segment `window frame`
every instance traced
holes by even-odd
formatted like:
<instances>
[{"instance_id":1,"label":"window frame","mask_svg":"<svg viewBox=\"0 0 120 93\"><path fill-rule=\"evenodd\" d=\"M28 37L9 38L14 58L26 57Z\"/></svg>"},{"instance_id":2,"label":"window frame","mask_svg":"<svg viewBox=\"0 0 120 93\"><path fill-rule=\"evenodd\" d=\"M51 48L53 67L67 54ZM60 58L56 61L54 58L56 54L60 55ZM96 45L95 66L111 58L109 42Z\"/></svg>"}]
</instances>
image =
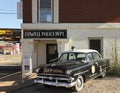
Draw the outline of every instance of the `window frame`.
<instances>
[{"instance_id":1,"label":"window frame","mask_svg":"<svg viewBox=\"0 0 120 93\"><path fill-rule=\"evenodd\" d=\"M96 53L98 52L93 52L93 58L94 60L101 60L101 58L100 54ZM99 58L96 59L95 56L96 55L100 58L98 59Z\"/></svg>"},{"instance_id":2,"label":"window frame","mask_svg":"<svg viewBox=\"0 0 120 93\"><path fill-rule=\"evenodd\" d=\"M43 22L39 19L41 18L40 9L40 1L42 0L38 0L37 3L37 7L38 5L37 10L37 22L40 23L53 23L54 21L54 0L51 0L51 19L52 17L51 22L46 22L48 21L44 22Z\"/></svg>"},{"instance_id":3,"label":"window frame","mask_svg":"<svg viewBox=\"0 0 120 93\"><path fill-rule=\"evenodd\" d=\"M93 55L93 53L91 52L89 53L87 53L86 56L86 60L87 62L92 61L94 60ZM89 56L90 54L91 58L90 60Z\"/></svg>"}]
</instances>

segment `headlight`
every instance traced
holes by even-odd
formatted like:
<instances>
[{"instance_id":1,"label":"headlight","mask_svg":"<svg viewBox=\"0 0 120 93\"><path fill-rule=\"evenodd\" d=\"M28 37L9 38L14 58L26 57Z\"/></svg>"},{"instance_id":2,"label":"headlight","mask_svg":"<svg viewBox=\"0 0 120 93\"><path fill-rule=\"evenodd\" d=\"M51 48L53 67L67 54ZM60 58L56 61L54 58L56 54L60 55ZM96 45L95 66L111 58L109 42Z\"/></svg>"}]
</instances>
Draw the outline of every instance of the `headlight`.
<instances>
[{"instance_id":1,"label":"headlight","mask_svg":"<svg viewBox=\"0 0 120 93\"><path fill-rule=\"evenodd\" d=\"M66 73L68 75L72 74L71 73L71 70L67 70Z\"/></svg>"},{"instance_id":2,"label":"headlight","mask_svg":"<svg viewBox=\"0 0 120 93\"><path fill-rule=\"evenodd\" d=\"M35 70L37 73L39 72L40 68L39 68Z\"/></svg>"}]
</instances>

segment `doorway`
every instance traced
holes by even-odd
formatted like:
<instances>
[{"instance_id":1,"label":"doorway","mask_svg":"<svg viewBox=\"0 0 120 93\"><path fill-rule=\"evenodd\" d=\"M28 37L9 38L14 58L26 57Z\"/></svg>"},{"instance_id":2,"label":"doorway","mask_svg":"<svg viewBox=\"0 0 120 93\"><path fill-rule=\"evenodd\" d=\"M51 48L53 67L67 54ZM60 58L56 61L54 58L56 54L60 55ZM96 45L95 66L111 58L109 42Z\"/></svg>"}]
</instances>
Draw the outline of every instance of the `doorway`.
<instances>
[{"instance_id":1,"label":"doorway","mask_svg":"<svg viewBox=\"0 0 120 93\"><path fill-rule=\"evenodd\" d=\"M89 48L91 49L95 49L96 50L101 54L103 54L103 50L102 43L103 39L101 38L89 38Z\"/></svg>"},{"instance_id":2,"label":"doorway","mask_svg":"<svg viewBox=\"0 0 120 93\"><path fill-rule=\"evenodd\" d=\"M57 44L47 44L46 47L46 53L47 61L46 59L47 63L48 65L50 63L50 59L51 60L58 58L58 51Z\"/></svg>"}]
</instances>

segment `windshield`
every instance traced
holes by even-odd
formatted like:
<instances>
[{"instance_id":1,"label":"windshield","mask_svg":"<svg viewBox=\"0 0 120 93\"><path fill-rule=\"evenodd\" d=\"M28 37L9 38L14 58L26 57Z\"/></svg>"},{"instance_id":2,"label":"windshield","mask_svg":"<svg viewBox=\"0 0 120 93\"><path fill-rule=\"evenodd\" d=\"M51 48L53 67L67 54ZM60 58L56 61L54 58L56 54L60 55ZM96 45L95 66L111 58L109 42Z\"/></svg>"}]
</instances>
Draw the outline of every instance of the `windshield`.
<instances>
[{"instance_id":1,"label":"windshield","mask_svg":"<svg viewBox=\"0 0 120 93\"><path fill-rule=\"evenodd\" d=\"M64 61L73 60L85 61L86 54L84 53L75 53L77 52L73 53L75 52L71 52L69 53L63 53L60 58L59 61L66 62Z\"/></svg>"}]
</instances>

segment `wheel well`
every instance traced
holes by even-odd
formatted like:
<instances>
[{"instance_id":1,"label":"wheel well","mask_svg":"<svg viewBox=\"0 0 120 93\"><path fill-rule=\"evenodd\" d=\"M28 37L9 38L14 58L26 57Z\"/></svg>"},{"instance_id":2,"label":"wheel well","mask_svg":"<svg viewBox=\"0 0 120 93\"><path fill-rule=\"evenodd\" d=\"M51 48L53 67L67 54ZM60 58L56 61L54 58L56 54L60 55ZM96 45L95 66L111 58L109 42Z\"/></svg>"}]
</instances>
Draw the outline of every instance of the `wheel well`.
<instances>
[{"instance_id":1,"label":"wheel well","mask_svg":"<svg viewBox=\"0 0 120 93\"><path fill-rule=\"evenodd\" d=\"M86 78L85 75L82 75L84 82L86 82Z\"/></svg>"}]
</instances>

